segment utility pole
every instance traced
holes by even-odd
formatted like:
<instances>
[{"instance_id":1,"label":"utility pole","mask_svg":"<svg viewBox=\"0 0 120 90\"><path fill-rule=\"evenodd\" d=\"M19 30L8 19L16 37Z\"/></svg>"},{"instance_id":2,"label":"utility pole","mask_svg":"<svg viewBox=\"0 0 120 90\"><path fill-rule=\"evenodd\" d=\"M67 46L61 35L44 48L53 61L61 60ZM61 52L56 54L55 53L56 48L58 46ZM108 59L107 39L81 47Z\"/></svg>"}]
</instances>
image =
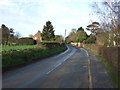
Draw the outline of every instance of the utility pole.
<instances>
[{"instance_id":1,"label":"utility pole","mask_svg":"<svg viewBox=\"0 0 120 90\"><path fill-rule=\"evenodd\" d=\"M64 41L65 41L66 34L67 30L65 29Z\"/></svg>"}]
</instances>

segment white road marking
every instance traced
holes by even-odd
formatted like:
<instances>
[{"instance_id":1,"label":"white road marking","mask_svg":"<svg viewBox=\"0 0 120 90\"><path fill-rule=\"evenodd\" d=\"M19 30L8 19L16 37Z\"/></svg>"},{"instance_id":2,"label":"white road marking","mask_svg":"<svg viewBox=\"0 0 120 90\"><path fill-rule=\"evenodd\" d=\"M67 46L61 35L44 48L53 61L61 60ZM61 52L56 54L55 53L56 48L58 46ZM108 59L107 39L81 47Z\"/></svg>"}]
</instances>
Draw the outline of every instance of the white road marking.
<instances>
[{"instance_id":1,"label":"white road marking","mask_svg":"<svg viewBox=\"0 0 120 90\"><path fill-rule=\"evenodd\" d=\"M90 59L88 58L88 70L89 82L89 88L93 88L92 81L91 69L90 64ZM82 48L82 51L83 49L86 53L88 57L90 56L89 55L87 51L88 50L86 50Z\"/></svg>"},{"instance_id":2,"label":"white road marking","mask_svg":"<svg viewBox=\"0 0 120 90\"><path fill-rule=\"evenodd\" d=\"M66 51L56 56L48 58L51 59L55 59L61 56L61 60L60 58L59 61L55 64L53 65L55 66L50 66L49 68L45 68L45 70L40 72L39 71L35 73L37 74L34 74L34 76L30 78L28 78L25 80L23 81L25 82L20 82L20 85L17 84L13 87L17 88L21 88L26 87L33 83L35 81L42 77L46 74L49 74L50 73L63 63L65 61L73 55L77 50L78 49L72 49L72 50L69 55L68 53L67 55L63 57L62 55L63 55L69 51L71 49L67 46L69 45L66 45L68 48ZM33 69L33 68L32 67L32 69ZM13 76L13 78L14 78L14 77ZM30 81L27 81L28 80ZM23 83L25 84L22 84Z\"/></svg>"},{"instance_id":3,"label":"white road marking","mask_svg":"<svg viewBox=\"0 0 120 90\"><path fill-rule=\"evenodd\" d=\"M50 70L45 74L49 74L50 73L63 63L74 54L77 50L78 49L74 49L73 51L64 58L63 57L60 61L62 60L62 62L61 62L54 67L54 68ZM69 47L68 48L69 50Z\"/></svg>"},{"instance_id":4,"label":"white road marking","mask_svg":"<svg viewBox=\"0 0 120 90\"><path fill-rule=\"evenodd\" d=\"M52 69L45 74L47 74L51 73L55 68Z\"/></svg>"},{"instance_id":5,"label":"white road marking","mask_svg":"<svg viewBox=\"0 0 120 90\"><path fill-rule=\"evenodd\" d=\"M46 73L47 74L51 73L52 71L56 69L56 68L62 64L63 63L60 63L56 65L56 66Z\"/></svg>"}]
</instances>

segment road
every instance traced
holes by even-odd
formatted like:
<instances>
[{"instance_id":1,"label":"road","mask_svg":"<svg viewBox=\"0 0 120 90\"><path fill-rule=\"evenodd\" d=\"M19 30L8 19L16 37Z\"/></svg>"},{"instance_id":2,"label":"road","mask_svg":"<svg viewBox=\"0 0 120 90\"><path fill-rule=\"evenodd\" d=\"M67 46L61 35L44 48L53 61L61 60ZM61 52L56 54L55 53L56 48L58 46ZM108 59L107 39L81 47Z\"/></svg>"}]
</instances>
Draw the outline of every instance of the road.
<instances>
[{"instance_id":1,"label":"road","mask_svg":"<svg viewBox=\"0 0 120 90\"><path fill-rule=\"evenodd\" d=\"M108 79L107 73L100 75L99 72L97 76L95 72L97 70L90 71L92 70L90 69L95 67L91 67L90 61L91 57L93 59L91 52L84 49L80 49L76 47L70 46L72 45L67 45L68 49L64 52L58 55L42 60L18 69L16 70L9 71L4 73L2 77L2 84L3 88L91 88L96 87L94 88L101 87L107 87L105 88L112 87L112 86L109 80ZM104 76L103 79L104 84L103 84L96 82L97 78L99 78L103 75ZM92 76L96 77L96 79L95 80ZM105 78L108 80L104 81L104 79ZM102 80L101 78L100 80ZM93 73L93 76L92 74ZM98 76L100 77L97 77Z\"/></svg>"}]
</instances>

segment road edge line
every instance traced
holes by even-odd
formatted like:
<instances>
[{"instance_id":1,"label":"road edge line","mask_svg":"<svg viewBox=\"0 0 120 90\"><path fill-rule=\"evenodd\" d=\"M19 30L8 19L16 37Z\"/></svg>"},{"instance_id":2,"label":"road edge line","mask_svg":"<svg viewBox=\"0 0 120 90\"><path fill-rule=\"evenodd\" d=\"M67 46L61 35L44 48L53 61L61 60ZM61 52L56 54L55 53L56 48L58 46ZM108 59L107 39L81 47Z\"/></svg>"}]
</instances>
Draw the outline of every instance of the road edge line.
<instances>
[{"instance_id":1,"label":"road edge line","mask_svg":"<svg viewBox=\"0 0 120 90\"><path fill-rule=\"evenodd\" d=\"M89 88L93 88L92 80L91 69L91 67L90 63L91 65L90 60L88 57L88 72L89 84ZM86 53L89 58L89 55L87 51L87 49L86 51L83 47L82 50L84 50Z\"/></svg>"}]
</instances>

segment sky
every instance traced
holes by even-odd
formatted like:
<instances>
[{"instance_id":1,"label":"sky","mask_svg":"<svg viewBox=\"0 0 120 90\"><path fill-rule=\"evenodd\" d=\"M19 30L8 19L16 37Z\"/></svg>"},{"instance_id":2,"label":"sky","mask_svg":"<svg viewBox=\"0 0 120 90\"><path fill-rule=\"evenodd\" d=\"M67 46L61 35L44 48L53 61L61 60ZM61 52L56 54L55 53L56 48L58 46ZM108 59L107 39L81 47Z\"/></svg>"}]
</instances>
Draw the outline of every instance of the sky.
<instances>
[{"instance_id":1,"label":"sky","mask_svg":"<svg viewBox=\"0 0 120 90\"><path fill-rule=\"evenodd\" d=\"M48 20L51 21L55 31L56 36L57 35L65 35L65 29L67 30L67 34L66 36L70 33L71 29L75 28L77 29L82 26L85 29L88 24L90 24L90 20L97 21L97 19L95 16L91 16L90 14L92 11L91 4L94 2L91 0L70 0L0 0L0 25L4 23L7 27L15 29L14 30L14 32L18 32L20 33L22 37L26 37L31 34L34 35L39 29L42 33L43 27ZM90 32L88 32L86 33L90 34Z\"/></svg>"}]
</instances>

